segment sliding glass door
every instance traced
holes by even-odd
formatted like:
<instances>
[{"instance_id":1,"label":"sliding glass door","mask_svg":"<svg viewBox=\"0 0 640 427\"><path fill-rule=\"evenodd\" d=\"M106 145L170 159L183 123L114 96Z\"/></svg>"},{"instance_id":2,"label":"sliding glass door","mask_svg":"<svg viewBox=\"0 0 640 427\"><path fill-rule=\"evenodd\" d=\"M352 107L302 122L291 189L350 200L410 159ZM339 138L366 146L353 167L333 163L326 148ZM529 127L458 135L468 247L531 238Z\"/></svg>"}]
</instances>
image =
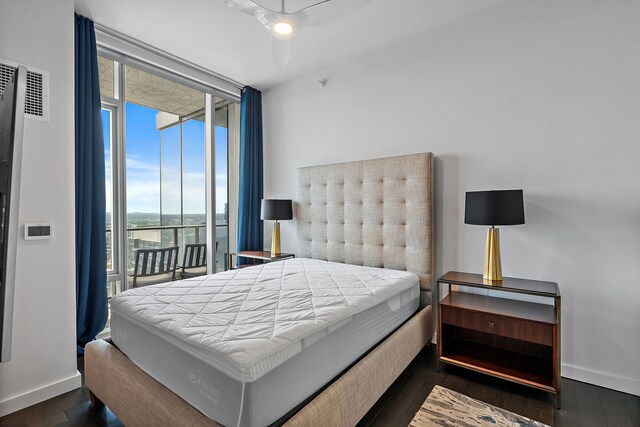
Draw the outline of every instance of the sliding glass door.
<instances>
[{"instance_id":1,"label":"sliding glass door","mask_svg":"<svg viewBox=\"0 0 640 427\"><path fill-rule=\"evenodd\" d=\"M108 274L110 296L132 285L137 250L179 247L177 279L182 268L186 246L209 243L207 249L212 255L213 265L206 265L209 272L225 271L229 250L229 235L236 232L229 229L229 187L236 179L228 174L230 138L238 124L233 113L238 108L237 104L185 83L184 79L171 76L165 72L100 56L99 61L101 91L103 103L102 117L104 130L107 197L107 229L108 245L106 267ZM207 123L213 123L215 130L209 137L206 129ZM211 219L207 219L207 206L214 206ZM207 99L212 99L213 109L206 109ZM211 146L214 156L207 157L207 146ZM211 185L207 185L206 176L213 177Z\"/></svg>"}]
</instances>

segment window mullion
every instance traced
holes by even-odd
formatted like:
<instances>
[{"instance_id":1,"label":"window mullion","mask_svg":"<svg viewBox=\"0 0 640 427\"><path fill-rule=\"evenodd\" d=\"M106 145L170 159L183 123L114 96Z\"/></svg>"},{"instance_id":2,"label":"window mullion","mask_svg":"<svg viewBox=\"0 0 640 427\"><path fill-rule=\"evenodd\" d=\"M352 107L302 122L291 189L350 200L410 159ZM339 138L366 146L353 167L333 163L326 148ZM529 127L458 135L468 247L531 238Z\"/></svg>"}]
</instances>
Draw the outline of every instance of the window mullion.
<instances>
[{"instance_id":1,"label":"window mullion","mask_svg":"<svg viewBox=\"0 0 640 427\"><path fill-rule=\"evenodd\" d=\"M118 120L117 143L117 191L119 222L119 241L120 257L119 255L120 269L119 273L122 283L122 289L128 289L127 231L126 183L126 134L125 130L126 126L125 71L124 66L121 62L116 62L117 66L114 81L118 107L117 122Z\"/></svg>"}]
</instances>

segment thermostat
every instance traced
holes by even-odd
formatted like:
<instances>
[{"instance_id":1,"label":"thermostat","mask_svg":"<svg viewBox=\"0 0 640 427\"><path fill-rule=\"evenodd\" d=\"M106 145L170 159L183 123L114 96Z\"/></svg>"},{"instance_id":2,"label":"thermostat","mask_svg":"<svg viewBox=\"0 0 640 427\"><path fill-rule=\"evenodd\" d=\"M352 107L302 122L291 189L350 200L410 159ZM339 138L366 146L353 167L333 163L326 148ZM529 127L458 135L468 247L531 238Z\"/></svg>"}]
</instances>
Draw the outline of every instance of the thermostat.
<instances>
[{"instance_id":1,"label":"thermostat","mask_svg":"<svg viewBox=\"0 0 640 427\"><path fill-rule=\"evenodd\" d=\"M40 223L32 223L30 224L25 224L24 228L25 230L25 240L38 240L51 239L53 235L53 228L52 224Z\"/></svg>"}]
</instances>

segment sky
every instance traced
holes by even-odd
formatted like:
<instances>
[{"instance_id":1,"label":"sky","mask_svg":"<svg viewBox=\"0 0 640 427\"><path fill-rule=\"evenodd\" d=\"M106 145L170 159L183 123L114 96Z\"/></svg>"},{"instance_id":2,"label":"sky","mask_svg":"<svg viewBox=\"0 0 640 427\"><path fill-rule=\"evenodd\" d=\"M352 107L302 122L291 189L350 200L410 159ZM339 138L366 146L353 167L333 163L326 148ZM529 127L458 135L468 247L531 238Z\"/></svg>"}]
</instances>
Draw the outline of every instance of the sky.
<instances>
[{"instance_id":1,"label":"sky","mask_svg":"<svg viewBox=\"0 0 640 427\"><path fill-rule=\"evenodd\" d=\"M126 104L126 166L127 212L160 213L160 172L162 168L162 202L163 213L180 214L180 125L159 131L155 128L157 110L131 103ZM182 125L183 141L183 201L185 214L205 214L205 203L204 122L189 120ZM216 126L215 132L216 156L216 213L223 213L227 197L227 128ZM111 176L109 143L110 139L109 112L103 109L103 126L105 142L106 185L109 190ZM107 212L111 211L110 191L107 191Z\"/></svg>"}]
</instances>

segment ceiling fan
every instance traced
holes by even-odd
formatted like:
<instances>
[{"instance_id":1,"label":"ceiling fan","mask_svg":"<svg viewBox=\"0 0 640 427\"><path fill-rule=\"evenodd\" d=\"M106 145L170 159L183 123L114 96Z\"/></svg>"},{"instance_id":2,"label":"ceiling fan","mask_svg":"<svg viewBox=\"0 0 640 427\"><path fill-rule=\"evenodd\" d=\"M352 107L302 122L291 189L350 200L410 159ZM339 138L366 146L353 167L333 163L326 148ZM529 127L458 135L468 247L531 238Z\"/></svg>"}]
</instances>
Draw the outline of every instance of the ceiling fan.
<instances>
[{"instance_id":1,"label":"ceiling fan","mask_svg":"<svg viewBox=\"0 0 640 427\"><path fill-rule=\"evenodd\" d=\"M260 5L257 1L247 0L225 0L226 4L256 18L272 34L271 49L274 61L281 66L286 66L290 61L292 49L292 40L295 33L307 26L318 26L332 22L362 7L371 0L322 0L292 12L287 10L286 0L281 0L280 10L272 10Z\"/></svg>"}]
</instances>

